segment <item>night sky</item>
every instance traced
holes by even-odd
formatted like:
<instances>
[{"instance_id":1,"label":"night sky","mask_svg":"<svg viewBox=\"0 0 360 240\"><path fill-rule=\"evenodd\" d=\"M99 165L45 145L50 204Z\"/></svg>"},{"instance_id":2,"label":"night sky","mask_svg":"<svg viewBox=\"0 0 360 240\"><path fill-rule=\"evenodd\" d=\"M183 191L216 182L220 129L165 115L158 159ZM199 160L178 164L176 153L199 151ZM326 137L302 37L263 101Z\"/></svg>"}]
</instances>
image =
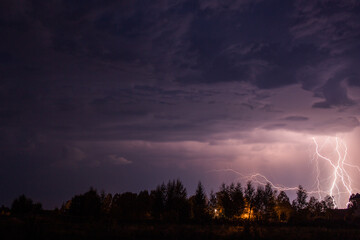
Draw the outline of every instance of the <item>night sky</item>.
<instances>
[{"instance_id":1,"label":"night sky","mask_svg":"<svg viewBox=\"0 0 360 240\"><path fill-rule=\"evenodd\" d=\"M339 136L348 144L350 162L360 164L359 131L360 92L360 5L358 1L313 0L309 1L241 0L116 1L112 0L1 0L0 6L0 204L10 205L13 199L23 193L49 208L58 207L72 196L86 191L91 186L110 193L152 189L164 181L180 178L191 195L200 179L208 192L212 189L216 191L222 182L230 182L238 178L236 174L218 170L231 168L244 174L259 172L275 183L293 186L300 184L309 189L314 184L313 165L310 159L313 149L311 137Z\"/></svg>"}]
</instances>

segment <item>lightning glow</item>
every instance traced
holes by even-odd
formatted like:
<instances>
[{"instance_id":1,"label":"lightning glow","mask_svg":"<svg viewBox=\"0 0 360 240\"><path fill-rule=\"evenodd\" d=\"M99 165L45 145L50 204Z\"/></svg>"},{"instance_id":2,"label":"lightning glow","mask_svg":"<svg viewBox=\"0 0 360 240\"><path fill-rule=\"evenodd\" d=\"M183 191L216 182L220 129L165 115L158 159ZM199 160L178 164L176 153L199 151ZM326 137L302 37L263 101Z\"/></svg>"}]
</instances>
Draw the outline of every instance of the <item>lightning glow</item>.
<instances>
[{"instance_id":1,"label":"lightning glow","mask_svg":"<svg viewBox=\"0 0 360 240\"><path fill-rule=\"evenodd\" d=\"M332 198L335 208L346 207L349 197L356 190L353 186L353 181L351 176L354 172L349 169L354 169L360 172L360 167L348 162L348 149L345 141L337 137L328 137L322 141L317 140L315 137L312 137L311 158L311 164L313 164L315 174L314 179L314 183L310 190L308 191L309 195L315 195L319 200L323 200L327 195ZM241 173L231 168L215 170L213 171L222 171L235 173L238 177L235 179L238 181L251 181L256 184L260 185L264 185L268 183L276 190L281 191L295 191L299 188L294 186L291 187L279 184L276 184L271 181L265 176L260 173L255 173L247 175Z\"/></svg>"},{"instance_id":2,"label":"lightning glow","mask_svg":"<svg viewBox=\"0 0 360 240\"><path fill-rule=\"evenodd\" d=\"M331 180L331 184L328 188L328 193L332 198L336 208L338 202L339 204L342 200L341 198L343 194L341 191L342 188L346 192L348 198L352 193L352 182L349 174L345 167L344 167L347 156L347 147L344 141L341 140L337 137L335 137L334 155L331 151L325 154L321 152L325 146L329 144L329 137L321 147L314 137L312 139L316 147L315 149L314 158L318 167L318 161L322 160L328 163L332 171L330 171ZM320 172L319 168L316 168L317 172L316 181L320 183ZM320 184L318 184L317 187L317 191L320 192L321 190Z\"/></svg>"}]
</instances>

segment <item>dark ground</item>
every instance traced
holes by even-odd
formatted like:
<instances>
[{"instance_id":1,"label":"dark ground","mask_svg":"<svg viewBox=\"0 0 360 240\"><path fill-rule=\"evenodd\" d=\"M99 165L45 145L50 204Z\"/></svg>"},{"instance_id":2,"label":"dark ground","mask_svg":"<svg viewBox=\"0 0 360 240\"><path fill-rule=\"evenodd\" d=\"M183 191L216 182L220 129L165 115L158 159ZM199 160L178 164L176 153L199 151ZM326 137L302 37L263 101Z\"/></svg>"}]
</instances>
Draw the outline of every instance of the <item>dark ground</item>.
<instances>
[{"instance_id":1,"label":"dark ground","mask_svg":"<svg viewBox=\"0 0 360 240\"><path fill-rule=\"evenodd\" d=\"M107 219L100 220L94 219L93 220L61 216L30 216L24 217L2 216L0 219L0 239L190 239L296 239L360 239L360 228L354 225L350 226L342 226L338 224L311 226L282 224L272 225L215 223L209 224L175 224L160 222L125 223Z\"/></svg>"}]
</instances>

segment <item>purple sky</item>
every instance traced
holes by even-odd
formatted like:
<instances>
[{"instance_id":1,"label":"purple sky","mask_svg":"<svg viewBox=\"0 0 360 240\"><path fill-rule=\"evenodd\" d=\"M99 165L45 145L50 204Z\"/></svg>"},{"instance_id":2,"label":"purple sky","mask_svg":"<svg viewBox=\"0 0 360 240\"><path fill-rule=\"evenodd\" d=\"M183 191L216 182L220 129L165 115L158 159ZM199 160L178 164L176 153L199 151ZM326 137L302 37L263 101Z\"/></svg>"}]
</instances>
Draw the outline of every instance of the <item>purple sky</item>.
<instances>
[{"instance_id":1,"label":"purple sky","mask_svg":"<svg viewBox=\"0 0 360 240\"><path fill-rule=\"evenodd\" d=\"M301 184L309 190L314 184L314 164L311 160L314 147L311 137L338 136L345 140L349 149L349 162L356 164L360 156L359 143L360 63L360 2L354 1L316 0L312 1L238 0L119 1L111 0L48 0L2 0L0 6L0 204L10 205L13 199L23 193L44 204L46 208L59 206L74 195L86 191L90 186L109 192L137 191L154 188L163 181L180 177L191 195L200 179L208 191L217 189L222 182L230 182L238 178L234 173L213 171L231 168L244 174L259 172L275 183L291 186ZM355 189L358 172L352 172Z\"/></svg>"}]
</instances>

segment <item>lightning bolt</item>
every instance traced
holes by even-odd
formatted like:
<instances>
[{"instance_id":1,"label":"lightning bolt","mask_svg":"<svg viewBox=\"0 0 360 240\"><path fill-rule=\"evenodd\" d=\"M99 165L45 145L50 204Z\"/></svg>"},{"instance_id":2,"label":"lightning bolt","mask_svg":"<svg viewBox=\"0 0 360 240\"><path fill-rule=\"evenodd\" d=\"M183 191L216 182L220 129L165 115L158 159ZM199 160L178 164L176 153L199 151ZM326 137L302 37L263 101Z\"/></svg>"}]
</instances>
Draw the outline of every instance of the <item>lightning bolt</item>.
<instances>
[{"instance_id":1,"label":"lightning bolt","mask_svg":"<svg viewBox=\"0 0 360 240\"><path fill-rule=\"evenodd\" d=\"M228 169L220 169L209 171L212 172L231 172L236 174L239 176L234 180L237 181L251 181L256 184L264 186L268 183L275 189L281 191L291 191L299 189L296 187L289 187L279 184L275 184L271 181L265 176L259 173L254 173L249 175L245 175L231 168L226 168Z\"/></svg>"},{"instance_id":2,"label":"lightning bolt","mask_svg":"<svg viewBox=\"0 0 360 240\"><path fill-rule=\"evenodd\" d=\"M318 199L322 200L324 196L329 195L333 201L335 208L337 208L344 203L348 204L347 200L354 191L352 184L352 179L349 172L349 168L353 168L360 172L360 167L351 163L347 162L348 158L348 149L345 142L337 137L327 137L320 145L314 136L312 137L312 141L315 147L315 149L311 159L315 166L315 179L313 189L307 192L311 195L317 195ZM235 173L238 177L234 180L239 181L251 181L255 184L265 186L268 182L275 190L282 191L296 191L299 187L290 187L283 185L274 183L265 176L260 173L254 173L246 175L231 168L214 170L210 172L230 172Z\"/></svg>"},{"instance_id":3,"label":"lightning bolt","mask_svg":"<svg viewBox=\"0 0 360 240\"><path fill-rule=\"evenodd\" d=\"M318 160L324 160L332 169L332 180L328 192L329 196L333 199L334 206L337 207L337 202L341 202L341 196L344 193L339 189L344 189L347 194L347 198L351 195L353 191L352 186L352 182L349 174L345 167L345 162L347 158L347 151L348 153L347 147L344 141L339 139L338 137L335 137L335 153L333 159L329 156L334 155L330 153L328 151L326 155L322 153L322 147L320 148L318 143L314 136L312 139L316 147L315 150L315 160L318 166ZM317 174L317 182L320 182L319 178L321 174ZM328 137L323 146L328 144ZM337 195L337 200L334 199ZM320 187L317 189L320 190Z\"/></svg>"}]
</instances>

